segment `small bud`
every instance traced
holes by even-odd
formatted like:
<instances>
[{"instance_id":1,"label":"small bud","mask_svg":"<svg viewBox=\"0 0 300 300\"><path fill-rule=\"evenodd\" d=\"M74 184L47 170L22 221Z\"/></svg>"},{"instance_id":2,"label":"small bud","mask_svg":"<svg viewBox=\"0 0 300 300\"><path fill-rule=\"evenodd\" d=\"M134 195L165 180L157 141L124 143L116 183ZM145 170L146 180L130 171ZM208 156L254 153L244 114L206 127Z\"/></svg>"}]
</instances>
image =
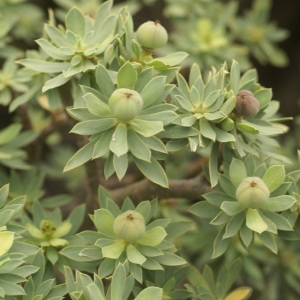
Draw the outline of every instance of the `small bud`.
<instances>
[{"instance_id":1,"label":"small bud","mask_svg":"<svg viewBox=\"0 0 300 300\"><path fill-rule=\"evenodd\" d=\"M259 111L259 103L257 99L256 99L251 91L247 90L240 90L236 96L236 105L234 111L238 116L247 117L252 117L256 115Z\"/></svg>"},{"instance_id":2,"label":"small bud","mask_svg":"<svg viewBox=\"0 0 300 300\"><path fill-rule=\"evenodd\" d=\"M266 185L262 179L258 177L247 177L241 182L236 191L236 197L237 199L244 207L249 208L259 208L263 207L268 200L269 198L269 191Z\"/></svg>"},{"instance_id":3,"label":"small bud","mask_svg":"<svg viewBox=\"0 0 300 300\"><path fill-rule=\"evenodd\" d=\"M163 46L167 43L168 38L168 34L165 28L158 21L152 22L154 21L150 21L143 23L137 30L136 34L138 42L143 46L150 49L159 48Z\"/></svg>"},{"instance_id":4,"label":"small bud","mask_svg":"<svg viewBox=\"0 0 300 300\"><path fill-rule=\"evenodd\" d=\"M125 88L119 88L113 92L108 102L110 108L114 116L119 120L123 122L127 122L133 119L139 114L142 109L143 105L143 101L139 93L133 90Z\"/></svg>"},{"instance_id":5,"label":"small bud","mask_svg":"<svg viewBox=\"0 0 300 300\"><path fill-rule=\"evenodd\" d=\"M114 229L115 234L121 238L122 239L128 242L134 242L141 238L145 232L146 231L144 218L141 214L137 212L132 210L129 210L121 214L115 219L113 227Z\"/></svg>"},{"instance_id":6,"label":"small bud","mask_svg":"<svg viewBox=\"0 0 300 300\"><path fill-rule=\"evenodd\" d=\"M56 230L56 226L53 221L49 220L43 220L40 225L40 229L43 234L48 237L52 236L55 232Z\"/></svg>"}]
</instances>

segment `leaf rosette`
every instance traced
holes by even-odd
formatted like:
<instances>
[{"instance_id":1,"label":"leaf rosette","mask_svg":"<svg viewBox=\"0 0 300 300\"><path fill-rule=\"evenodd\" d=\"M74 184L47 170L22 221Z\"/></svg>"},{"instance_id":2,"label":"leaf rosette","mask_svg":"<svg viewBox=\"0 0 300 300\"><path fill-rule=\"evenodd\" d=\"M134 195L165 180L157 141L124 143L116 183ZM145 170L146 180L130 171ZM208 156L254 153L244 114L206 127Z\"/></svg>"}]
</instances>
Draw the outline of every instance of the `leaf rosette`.
<instances>
[{"instance_id":1,"label":"leaf rosette","mask_svg":"<svg viewBox=\"0 0 300 300\"><path fill-rule=\"evenodd\" d=\"M229 74L229 78L226 83L226 88L233 91L234 95L238 96L242 92L248 91L249 94L258 101L258 112L249 117L241 116L234 110L230 116L234 122L234 126L231 132L235 138L235 140L232 144L231 148L234 148L240 157L242 157L249 153L256 155L263 153L270 156L274 155L274 149L281 147L273 137L285 133L288 129L288 127L278 122L289 120L289 118L279 118L277 115L279 108L279 101L272 100L272 89L262 87L258 82L257 70L253 69L247 71L241 75L240 67L237 61L233 60ZM271 148L267 147L268 143L273 146Z\"/></svg>"},{"instance_id":2,"label":"leaf rosette","mask_svg":"<svg viewBox=\"0 0 300 300\"><path fill-rule=\"evenodd\" d=\"M226 73L223 67L218 71L211 71L206 81L202 78L201 72L197 64L194 64L191 69L188 82L185 79L181 74L177 73L177 86L171 93L172 99L172 103L179 107L179 115L162 135L164 137L174 139L167 145L169 150L173 150L189 144L191 151L195 152L199 147L204 148L208 147L212 142L220 142L225 143L235 141L235 137L229 132L233 127L233 121L228 117L235 105L235 98L233 94L226 91L225 86L225 79Z\"/></svg>"},{"instance_id":3,"label":"leaf rosette","mask_svg":"<svg viewBox=\"0 0 300 300\"><path fill-rule=\"evenodd\" d=\"M43 92L55 88L64 84L77 74L84 73L95 69L97 62L103 58L104 53L115 37L116 33L116 27L118 16L110 12L113 1L107 1L101 5L96 15L94 20L84 14L77 7L73 7L67 14L65 18L65 28L61 27L57 27L51 24L46 24L44 28L46 38L37 39L37 43L40 47L42 51L48 55L49 60L42 60L27 58L19 61L22 65L40 73L44 73L51 74L52 78L47 80L43 87Z\"/></svg>"},{"instance_id":4,"label":"leaf rosette","mask_svg":"<svg viewBox=\"0 0 300 300\"><path fill-rule=\"evenodd\" d=\"M106 179L116 172L118 178L122 179L127 170L129 161L133 161L142 173L150 180L163 186L168 186L167 178L164 171L158 162L159 159L163 159L167 151L164 144L157 136L176 116L175 111L177 107L164 101L167 96L173 88L172 84L167 84L165 76L156 76L152 67L142 70L136 69L134 64L127 62L116 73L107 70L104 66L100 65L96 68L97 89L82 86L85 102L69 109L69 114L80 122L70 131L77 134L89 136L89 142L72 157L67 164L64 171L72 169L92 159L107 157L104 170Z\"/></svg>"},{"instance_id":5,"label":"leaf rosette","mask_svg":"<svg viewBox=\"0 0 300 300\"><path fill-rule=\"evenodd\" d=\"M130 199L126 199L121 209L111 200L107 198L108 208L101 208L95 211L92 219L98 231L95 245L101 248L102 255L104 259L99 268L99 274L103 277L107 276L112 273L115 267L120 263L124 263L128 264L129 270L137 281L142 282L142 269L155 270L163 270L163 265L170 266L176 266L185 264L185 260L175 254L176 249L173 243L167 240L167 227L171 220L159 219L150 221L153 214L156 202L144 201L135 207ZM120 225L127 227L122 229Z\"/></svg>"},{"instance_id":6,"label":"leaf rosette","mask_svg":"<svg viewBox=\"0 0 300 300\"><path fill-rule=\"evenodd\" d=\"M244 161L234 158L229 166L226 167L224 174L219 174L218 191L214 191L204 195L205 201L194 204L189 210L196 215L203 218L212 218L210 224L218 226L222 226L215 240L213 257L217 257L223 254L226 250L229 244L230 239L237 235L247 249L254 240L254 234L257 234L263 245L275 253L277 252L277 246L275 237L279 231L293 231L293 225L284 212L289 210L295 204L296 200L290 195L286 194L291 184L285 172L284 166L280 165L271 165L269 168L265 163L258 165L252 156L247 156Z\"/></svg>"}]
</instances>

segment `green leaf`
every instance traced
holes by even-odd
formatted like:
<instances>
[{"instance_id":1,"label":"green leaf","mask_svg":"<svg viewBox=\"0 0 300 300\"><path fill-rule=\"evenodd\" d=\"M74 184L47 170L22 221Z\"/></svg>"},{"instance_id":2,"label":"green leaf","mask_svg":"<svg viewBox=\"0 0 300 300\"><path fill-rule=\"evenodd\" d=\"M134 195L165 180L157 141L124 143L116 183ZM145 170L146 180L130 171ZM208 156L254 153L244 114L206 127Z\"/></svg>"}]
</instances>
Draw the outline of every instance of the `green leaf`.
<instances>
[{"instance_id":1,"label":"green leaf","mask_svg":"<svg viewBox=\"0 0 300 300\"><path fill-rule=\"evenodd\" d=\"M161 243L167 235L166 231L161 226L157 226L147 231L146 231L144 235L137 241L137 243L142 245L155 247Z\"/></svg>"},{"instance_id":2,"label":"green leaf","mask_svg":"<svg viewBox=\"0 0 300 300\"><path fill-rule=\"evenodd\" d=\"M147 287L146 289L142 290L134 300L153 300L153 299L157 300L161 300L163 295L163 292L161 288L157 287Z\"/></svg>"},{"instance_id":3,"label":"green leaf","mask_svg":"<svg viewBox=\"0 0 300 300\"><path fill-rule=\"evenodd\" d=\"M116 243L103 247L102 250L103 257L112 258L110 259L115 259L119 258L122 253L125 249L125 244L120 242L116 242Z\"/></svg>"},{"instance_id":4,"label":"green leaf","mask_svg":"<svg viewBox=\"0 0 300 300\"><path fill-rule=\"evenodd\" d=\"M267 106L270 102L272 98L272 90L270 89L260 89L254 93L255 98L259 101L260 106L260 110L261 110Z\"/></svg>"},{"instance_id":5,"label":"green leaf","mask_svg":"<svg viewBox=\"0 0 300 300\"><path fill-rule=\"evenodd\" d=\"M218 208L214 206L208 202L204 201L200 201L191 206L188 210L190 212L200 218L209 218L209 219L213 218L220 212L219 208Z\"/></svg>"},{"instance_id":6,"label":"green leaf","mask_svg":"<svg viewBox=\"0 0 300 300\"><path fill-rule=\"evenodd\" d=\"M93 94L92 93L88 93L83 96L85 100L87 108L88 108L89 112L96 116L101 117L108 117L112 116L111 112L108 105L103 102Z\"/></svg>"},{"instance_id":7,"label":"green leaf","mask_svg":"<svg viewBox=\"0 0 300 300\"><path fill-rule=\"evenodd\" d=\"M112 136L112 137L109 148L115 155L119 157L127 153L128 152L127 133L127 128L126 124L122 123L119 123L114 132Z\"/></svg>"},{"instance_id":8,"label":"green leaf","mask_svg":"<svg viewBox=\"0 0 300 300\"><path fill-rule=\"evenodd\" d=\"M46 33L51 40L57 47L70 46L70 44L66 38L63 32L63 31L52 25L46 24L45 23L44 28Z\"/></svg>"},{"instance_id":9,"label":"green leaf","mask_svg":"<svg viewBox=\"0 0 300 300\"><path fill-rule=\"evenodd\" d=\"M270 211L275 212L279 212L284 211L290 208L294 205L296 201L292 196L288 195L283 195L281 196L273 197L269 199L263 208Z\"/></svg>"},{"instance_id":10,"label":"green leaf","mask_svg":"<svg viewBox=\"0 0 300 300\"><path fill-rule=\"evenodd\" d=\"M71 55L67 55L63 53L56 47L47 40L41 38L36 41L39 46L51 57L57 60L70 60L72 56Z\"/></svg>"},{"instance_id":11,"label":"green leaf","mask_svg":"<svg viewBox=\"0 0 300 300\"><path fill-rule=\"evenodd\" d=\"M155 135L160 132L164 130L163 126L163 122L159 121L148 121L135 118L130 124L133 130L142 135L145 137L150 137Z\"/></svg>"},{"instance_id":12,"label":"green leaf","mask_svg":"<svg viewBox=\"0 0 300 300\"><path fill-rule=\"evenodd\" d=\"M66 78L63 74L60 74L55 77L47 81L44 85L42 89L43 94L44 93L49 90L63 85L64 84L69 81L70 78Z\"/></svg>"},{"instance_id":13,"label":"green leaf","mask_svg":"<svg viewBox=\"0 0 300 300\"><path fill-rule=\"evenodd\" d=\"M210 183L212 187L216 186L218 182L218 165L219 147L219 143L215 142L217 143L214 143L212 148L209 160L209 177Z\"/></svg>"},{"instance_id":14,"label":"green leaf","mask_svg":"<svg viewBox=\"0 0 300 300\"><path fill-rule=\"evenodd\" d=\"M91 135L99 133L105 131L109 129L115 125L115 119L111 118L105 118L103 119L89 120L78 123L74 126L70 132L75 133L81 135Z\"/></svg>"},{"instance_id":15,"label":"green leaf","mask_svg":"<svg viewBox=\"0 0 300 300\"><path fill-rule=\"evenodd\" d=\"M277 189L284 181L285 177L285 170L283 165L271 165L267 170L262 179L264 181L268 188L270 192L270 193Z\"/></svg>"},{"instance_id":16,"label":"green leaf","mask_svg":"<svg viewBox=\"0 0 300 300\"><path fill-rule=\"evenodd\" d=\"M258 210L256 209L254 209L248 208L246 214L246 226L250 229L260 234L268 229L268 227L267 225L262 218Z\"/></svg>"},{"instance_id":17,"label":"green leaf","mask_svg":"<svg viewBox=\"0 0 300 300\"><path fill-rule=\"evenodd\" d=\"M206 119L202 118L201 118L199 123L200 127L200 131L203 136L211 140L215 141L216 139L216 134L212 127Z\"/></svg>"},{"instance_id":18,"label":"green leaf","mask_svg":"<svg viewBox=\"0 0 300 300\"><path fill-rule=\"evenodd\" d=\"M241 300L248 299L248 298L251 294L252 293L252 289L248 287L240 287L236 289L229 294L228 294L224 300Z\"/></svg>"},{"instance_id":19,"label":"green leaf","mask_svg":"<svg viewBox=\"0 0 300 300\"><path fill-rule=\"evenodd\" d=\"M24 66L35 71L43 73L59 73L66 69L70 66L70 62L56 62L41 60L35 59L31 59L27 58L29 59L22 59L17 62Z\"/></svg>"},{"instance_id":20,"label":"green leaf","mask_svg":"<svg viewBox=\"0 0 300 300\"><path fill-rule=\"evenodd\" d=\"M133 65L128 61L119 69L119 70L117 74L117 87L119 88L123 88L134 89L137 78L137 73Z\"/></svg>"},{"instance_id":21,"label":"green leaf","mask_svg":"<svg viewBox=\"0 0 300 300\"><path fill-rule=\"evenodd\" d=\"M230 86L234 93L235 94L237 94L239 89L240 71L240 67L237 61L235 60L233 60L230 71Z\"/></svg>"},{"instance_id":22,"label":"green leaf","mask_svg":"<svg viewBox=\"0 0 300 300\"><path fill-rule=\"evenodd\" d=\"M170 266L178 266L183 265L187 263L183 258L173 253L166 252L161 256L154 257L156 258L154 259L160 263L160 264Z\"/></svg>"},{"instance_id":23,"label":"green leaf","mask_svg":"<svg viewBox=\"0 0 300 300\"><path fill-rule=\"evenodd\" d=\"M149 162L150 162L151 158L151 151L149 148L139 136L136 132L132 130L128 130L127 133L128 146L130 151L133 155L139 159Z\"/></svg>"},{"instance_id":24,"label":"green leaf","mask_svg":"<svg viewBox=\"0 0 300 300\"><path fill-rule=\"evenodd\" d=\"M145 256L140 253L134 245L130 244L129 244L126 249L127 257L129 261L135 264L141 265L147 260Z\"/></svg>"},{"instance_id":25,"label":"green leaf","mask_svg":"<svg viewBox=\"0 0 300 300\"><path fill-rule=\"evenodd\" d=\"M259 130L258 130L252 125L248 123L242 122L238 122L240 123L236 123L236 126L240 129L248 133L253 134L258 134L259 132Z\"/></svg>"},{"instance_id":26,"label":"green leaf","mask_svg":"<svg viewBox=\"0 0 300 300\"><path fill-rule=\"evenodd\" d=\"M149 81L143 89L140 94L143 100L144 106L144 108L150 105L158 99L158 98L163 92L165 88L165 86L166 78L163 76L156 76Z\"/></svg>"},{"instance_id":27,"label":"green leaf","mask_svg":"<svg viewBox=\"0 0 300 300\"><path fill-rule=\"evenodd\" d=\"M126 271L125 267L121 264L119 264L115 270L112 277L110 291L111 289L111 299L118 300L122 300L123 298L123 294L125 286L126 280Z\"/></svg>"},{"instance_id":28,"label":"green leaf","mask_svg":"<svg viewBox=\"0 0 300 300\"><path fill-rule=\"evenodd\" d=\"M188 55L188 53L184 52L175 52L153 60L149 62L147 62L147 65L151 66L152 65L157 65L154 63L159 62L163 62L164 65L170 66L174 66L180 64Z\"/></svg>"},{"instance_id":29,"label":"green leaf","mask_svg":"<svg viewBox=\"0 0 300 300\"><path fill-rule=\"evenodd\" d=\"M157 160L152 157L150 162L145 162L147 161L140 160L134 157L134 161L138 168L142 173L145 177L146 177L151 181L163 187L168 188L168 179L164 170L161 165L157 162Z\"/></svg>"},{"instance_id":30,"label":"green leaf","mask_svg":"<svg viewBox=\"0 0 300 300\"><path fill-rule=\"evenodd\" d=\"M67 14L65 19L66 29L69 30L74 33L77 34L82 38L84 38L86 29L86 23L85 18L83 14L77 7L73 7Z\"/></svg>"},{"instance_id":31,"label":"green leaf","mask_svg":"<svg viewBox=\"0 0 300 300\"><path fill-rule=\"evenodd\" d=\"M109 147L113 133L115 129L116 128L111 128L103 133L100 138L99 138L95 144L94 151L93 149L92 159L94 159L100 157L105 156L110 152Z\"/></svg>"},{"instance_id":32,"label":"green leaf","mask_svg":"<svg viewBox=\"0 0 300 300\"><path fill-rule=\"evenodd\" d=\"M95 73L96 81L100 89L104 96L108 99L111 95L115 89L115 85L112 79L110 74L106 68L103 65L99 64L96 68Z\"/></svg>"},{"instance_id":33,"label":"green leaf","mask_svg":"<svg viewBox=\"0 0 300 300\"><path fill-rule=\"evenodd\" d=\"M4 205L7 199L9 192L9 184L7 184L3 185L0 189L0 207L1 209Z\"/></svg>"},{"instance_id":34,"label":"green leaf","mask_svg":"<svg viewBox=\"0 0 300 300\"><path fill-rule=\"evenodd\" d=\"M4 280L0 278L0 286L4 292L5 296L14 296L25 295L25 291L24 290L19 284L12 282Z\"/></svg>"},{"instance_id":35,"label":"green leaf","mask_svg":"<svg viewBox=\"0 0 300 300\"><path fill-rule=\"evenodd\" d=\"M245 219L245 215L242 211L241 213L237 214L231 218L229 222L227 223L224 236L223 237L224 239L229 238L230 238L236 235L240 229Z\"/></svg>"},{"instance_id":36,"label":"green leaf","mask_svg":"<svg viewBox=\"0 0 300 300\"><path fill-rule=\"evenodd\" d=\"M241 226L239 233L242 241L247 248L248 248L252 241L253 237L253 231L248 228L245 223Z\"/></svg>"},{"instance_id":37,"label":"green leaf","mask_svg":"<svg viewBox=\"0 0 300 300\"><path fill-rule=\"evenodd\" d=\"M115 219L111 212L109 210L101 208L102 209L95 210L94 214L94 218L93 221L98 231L102 233L108 234L114 236L115 234L113 229L114 219Z\"/></svg>"},{"instance_id":38,"label":"green leaf","mask_svg":"<svg viewBox=\"0 0 300 300\"><path fill-rule=\"evenodd\" d=\"M269 249L274 253L277 254L277 247L275 235L269 232L263 232L259 237L262 243Z\"/></svg>"},{"instance_id":39,"label":"green leaf","mask_svg":"<svg viewBox=\"0 0 300 300\"><path fill-rule=\"evenodd\" d=\"M227 214L230 216L234 216L234 215L238 214L244 210L244 209L240 203L235 201L224 201L221 206L220 208Z\"/></svg>"},{"instance_id":40,"label":"green leaf","mask_svg":"<svg viewBox=\"0 0 300 300\"><path fill-rule=\"evenodd\" d=\"M14 232L8 231L4 230L6 231L0 231L0 257L6 253L8 252L12 245L14 240Z\"/></svg>"},{"instance_id":41,"label":"green leaf","mask_svg":"<svg viewBox=\"0 0 300 300\"><path fill-rule=\"evenodd\" d=\"M64 168L63 172L65 172L75 168L85 163L91 159L94 147L95 144L97 140L93 140L84 146L73 155L69 160Z\"/></svg>"},{"instance_id":42,"label":"green leaf","mask_svg":"<svg viewBox=\"0 0 300 300\"><path fill-rule=\"evenodd\" d=\"M17 123L13 124L12 124L5 128L0 131L0 145L2 145L6 144L10 142L16 138L20 132L22 128L22 125Z\"/></svg>"},{"instance_id":43,"label":"green leaf","mask_svg":"<svg viewBox=\"0 0 300 300\"><path fill-rule=\"evenodd\" d=\"M211 257L213 259L218 257L224 254L224 253L227 249L229 245L230 241L230 239L223 239L223 237L225 233L225 228L223 228L218 234L214 241L213 246L213 253Z\"/></svg>"},{"instance_id":44,"label":"green leaf","mask_svg":"<svg viewBox=\"0 0 300 300\"><path fill-rule=\"evenodd\" d=\"M242 180L247 177L247 172L245 166L241 160L234 158L233 159L230 165L229 172L229 176L231 181L235 187L238 187Z\"/></svg>"},{"instance_id":45,"label":"green leaf","mask_svg":"<svg viewBox=\"0 0 300 300\"><path fill-rule=\"evenodd\" d=\"M106 50L108 45L111 43L115 35L116 21L117 23L118 16L116 15L110 15L106 17L102 23L94 32L93 42L97 45L98 44L96 55L100 54Z\"/></svg>"},{"instance_id":46,"label":"green leaf","mask_svg":"<svg viewBox=\"0 0 300 300\"><path fill-rule=\"evenodd\" d=\"M291 225L287 219L281 215L277 213L265 210L263 210L262 213L264 215L275 224L278 230L290 231L294 230L293 229Z\"/></svg>"},{"instance_id":47,"label":"green leaf","mask_svg":"<svg viewBox=\"0 0 300 300\"><path fill-rule=\"evenodd\" d=\"M126 173L128 166L128 157L127 153L121 156L114 155L113 158L113 165L115 169L118 179L121 180L124 176Z\"/></svg>"}]
</instances>

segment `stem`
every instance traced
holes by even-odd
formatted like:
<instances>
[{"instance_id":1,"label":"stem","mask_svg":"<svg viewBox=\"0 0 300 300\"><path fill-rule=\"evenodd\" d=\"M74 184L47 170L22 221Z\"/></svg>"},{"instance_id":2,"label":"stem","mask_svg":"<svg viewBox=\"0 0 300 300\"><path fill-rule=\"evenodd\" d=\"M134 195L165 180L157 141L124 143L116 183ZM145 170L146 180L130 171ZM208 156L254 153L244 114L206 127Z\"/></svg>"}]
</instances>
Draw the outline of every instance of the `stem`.
<instances>
[{"instance_id":1,"label":"stem","mask_svg":"<svg viewBox=\"0 0 300 300\"><path fill-rule=\"evenodd\" d=\"M167 198L185 198L193 200L202 200L202 194L203 194L211 190L211 187L205 179L202 173L190 179L169 180L169 188L165 188L154 183L149 181L148 179L144 179L135 183L110 191L109 192L113 200L118 204L122 204L125 198L128 197L136 204L144 200L156 198L160 199Z\"/></svg>"}]
</instances>

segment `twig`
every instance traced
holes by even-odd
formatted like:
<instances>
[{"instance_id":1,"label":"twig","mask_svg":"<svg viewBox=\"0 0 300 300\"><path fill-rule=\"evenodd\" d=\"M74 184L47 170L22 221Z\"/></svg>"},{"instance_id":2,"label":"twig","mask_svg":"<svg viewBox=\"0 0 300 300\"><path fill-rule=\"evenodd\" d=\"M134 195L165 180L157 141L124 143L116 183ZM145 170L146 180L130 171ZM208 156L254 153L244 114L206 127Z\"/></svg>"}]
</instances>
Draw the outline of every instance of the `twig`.
<instances>
[{"instance_id":1,"label":"twig","mask_svg":"<svg viewBox=\"0 0 300 300\"><path fill-rule=\"evenodd\" d=\"M184 198L194 200L201 200L203 194L211 190L211 187L205 179L202 173L190 179L169 180L169 188L165 188L154 183L149 181L148 179L144 179L135 183L110 191L109 192L113 200L118 204L122 204L122 203L127 196L136 204L144 200L156 198L160 199L167 198Z\"/></svg>"}]
</instances>

